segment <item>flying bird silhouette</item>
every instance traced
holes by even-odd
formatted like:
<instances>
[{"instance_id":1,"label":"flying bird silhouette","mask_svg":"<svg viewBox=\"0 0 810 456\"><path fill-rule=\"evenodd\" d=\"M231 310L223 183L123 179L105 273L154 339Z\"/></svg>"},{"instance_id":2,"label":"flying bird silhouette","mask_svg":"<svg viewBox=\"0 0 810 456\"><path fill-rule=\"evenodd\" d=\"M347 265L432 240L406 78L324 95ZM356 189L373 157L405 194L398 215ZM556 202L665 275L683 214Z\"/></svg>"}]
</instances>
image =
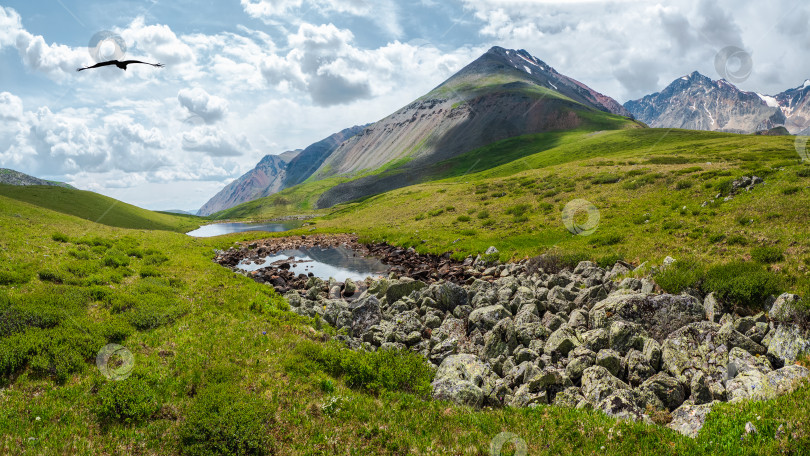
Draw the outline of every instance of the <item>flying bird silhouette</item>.
<instances>
[{"instance_id":1,"label":"flying bird silhouette","mask_svg":"<svg viewBox=\"0 0 810 456\"><path fill-rule=\"evenodd\" d=\"M110 61L101 62L91 66L81 68L77 68L77 71L80 71L107 66L114 65L121 69L126 71L127 65L132 64L144 64L149 65L161 68L165 66L160 63L153 63L145 62L137 60L127 60L123 61L115 60L108 60Z\"/></svg>"}]
</instances>

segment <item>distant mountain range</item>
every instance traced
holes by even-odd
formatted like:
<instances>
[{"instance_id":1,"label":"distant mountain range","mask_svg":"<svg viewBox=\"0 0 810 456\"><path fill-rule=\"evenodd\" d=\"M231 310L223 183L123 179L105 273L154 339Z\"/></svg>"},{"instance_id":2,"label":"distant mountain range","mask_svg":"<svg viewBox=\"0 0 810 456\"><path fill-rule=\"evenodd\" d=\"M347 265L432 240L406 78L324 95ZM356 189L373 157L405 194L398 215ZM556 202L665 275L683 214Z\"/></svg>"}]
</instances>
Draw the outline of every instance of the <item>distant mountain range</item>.
<instances>
[{"instance_id":1,"label":"distant mountain range","mask_svg":"<svg viewBox=\"0 0 810 456\"><path fill-rule=\"evenodd\" d=\"M713 80L697 72L674 81L662 91L639 99L625 103L624 107L637 119L655 128L674 128L741 133L751 133L783 126L792 134L799 134L807 131L810 126L810 81L806 81L802 86L771 96L741 90L726 80Z\"/></svg>"},{"instance_id":2,"label":"distant mountain range","mask_svg":"<svg viewBox=\"0 0 810 456\"><path fill-rule=\"evenodd\" d=\"M45 180L31 176L21 172L10 169L0 168L0 184L20 186L54 186L74 189L74 187L66 183L54 181Z\"/></svg>"},{"instance_id":3,"label":"distant mountain range","mask_svg":"<svg viewBox=\"0 0 810 456\"><path fill-rule=\"evenodd\" d=\"M229 184L218 193L199 210L197 215L207 216L243 203L274 194L284 189L298 184L306 180L341 143L363 130L364 126L356 126L334 134L302 150L289 151L278 155L267 155L258 163L256 167Z\"/></svg>"},{"instance_id":4,"label":"distant mountain range","mask_svg":"<svg viewBox=\"0 0 810 456\"><path fill-rule=\"evenodd\" d=\"M808 134L810 130L810 82L773 96L743 91L725 80L714 80L697 72L677 79L662 91L622 104L557 71L525 51L494 47L427 94L376 123L343 131L300 151L288 152L290 158L268 155L255 168L226 187L199 211L199 215L209 215L245 202L272 195L305 182L336 178L325 191L320 189L307 207L327 208L345 202L445 176L453 161L493 143L522 135L577 129L594 131L601 130L650 127L765 134Z\"/></svg>"}]
</instances>

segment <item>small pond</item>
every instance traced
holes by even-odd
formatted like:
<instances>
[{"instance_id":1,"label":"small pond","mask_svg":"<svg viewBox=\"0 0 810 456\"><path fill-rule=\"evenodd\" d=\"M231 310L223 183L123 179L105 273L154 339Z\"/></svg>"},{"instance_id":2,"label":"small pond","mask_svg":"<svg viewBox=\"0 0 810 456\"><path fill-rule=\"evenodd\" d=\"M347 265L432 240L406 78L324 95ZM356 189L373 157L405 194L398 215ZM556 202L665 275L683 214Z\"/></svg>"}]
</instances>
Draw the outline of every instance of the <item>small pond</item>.
<instances>
[{"instance_id":1,"label":"small pond","mask_svg":"<svg viewBox=\"0 0 810 456\"><path fill-rule=\"evenodd\" d=\"M273 223L220 223L203 226L196 230L186 233L188 235L194 237L212 237L227 234L250 231L282 232L301 227L301 222L275 222Z\"/></svg>"},{"instance_id":2,"label":"small pond","mask_svg":"<svg viewBox=\"0 0 810 456\"><path fill-rule=\"evenodd\" d=\"M345 281L348 277L358 282L368 277L375 277L388 274L389 268L376 258L362 257L350 248L341 246L326 248L304 248L292 250L284 250L264 258L264 263L258 264L245 260L236 267L246 271L253 271L273 265L277 266L281 263L289 263L291 267L290 271L296 274L307 274L311 273L315 276L325 280L331 277L338 281Z\"/></svg>"}]
</instances>

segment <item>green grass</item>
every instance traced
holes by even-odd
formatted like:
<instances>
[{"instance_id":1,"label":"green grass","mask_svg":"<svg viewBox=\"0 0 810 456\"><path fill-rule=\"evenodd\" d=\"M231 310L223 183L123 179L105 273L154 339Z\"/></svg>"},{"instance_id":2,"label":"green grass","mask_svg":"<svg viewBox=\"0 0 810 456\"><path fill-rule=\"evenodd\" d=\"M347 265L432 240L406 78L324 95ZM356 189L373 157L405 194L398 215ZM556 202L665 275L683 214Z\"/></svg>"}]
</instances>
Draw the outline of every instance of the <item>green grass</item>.
<instances>
[{"instance_id":1,"label":"green grass","mask_svg":"<svg viewBox=\"0 0 810 456\"><path fill-rule=\"evenodd\" d=\"M200 226L202 220L195 216L187 216L149 211L96 193L60 187L46 186L14 186L0 184L0 196L11 198L34 205L82 218L94 222L116 227L187 232Z\"/></svg>"},{"instance_id":2,"label":"green grass","mask_svg":"<svg viewBox=\"0 0 810 456\"><path fill-rule=\"evenodd\" d=\"M473 411L463 407L423 399L430 375L412 355L390 353L377 357L344 351L323 340L335 331L318 321L289 314L287 303L269 288L212 263L213 251L266 235L248 232L210 239L193 239L177 232L114 228L0 195L0 269L10 278L0 285L0 378L6 387L0 391L0 454L206 454L210 452L304 454L417 454L489 454L489 442L501 432L514 432L526 441L530 454L806 454L810 443L810 385L774 401L722 404L713 413L695 441L662 427L617 421L600 413L547 407ZM746 299L763 290L762 278L778 277L781 288L807 295L807 280L803 272L810 254L807 191L784 195L783 188L808 185L800 164L788 164L795 153L788 138L653 130L602 133L529 154L523 163L510 162L476 173L403 189L336 208L316 222L316 232L356 232L365 240L382 240L434 254L450 251L458 258L497 246L502 260L555 251L561 265L591 258L606 266L620 258L657 263L667 254L684 261L692 258L707 269L698 279L734 299ZM572 236L562 225L560 212L567 202L579 198L591 201L600 211L600 224L593 236ZM772 171L764 185L726 202L700 207L717 193L716 182L748 173L747 162ZM107 343L119 343L132 352L135 361L130 377L113 384L95 366L95 355ZM658 173L660 177L633 190L618 184L591 184L592 177L603 172L630 179ZM699 164L712 188L701 185L674 191L685 170ZM761 433L742 443L745 422L754 421ZM677 163L649 163L649 157L685 157ZM757 250L757 262L748 260L756 246L782 246L781 251ZM787 438L774 439L778 426L785 426ZM673 282L687 285L695 278L683 275ZM290 233L309 235L310 226ZM755 222L740 226L742 216ZM752 280L734 282L738 275Z\"/></svg>"}]
</instances>

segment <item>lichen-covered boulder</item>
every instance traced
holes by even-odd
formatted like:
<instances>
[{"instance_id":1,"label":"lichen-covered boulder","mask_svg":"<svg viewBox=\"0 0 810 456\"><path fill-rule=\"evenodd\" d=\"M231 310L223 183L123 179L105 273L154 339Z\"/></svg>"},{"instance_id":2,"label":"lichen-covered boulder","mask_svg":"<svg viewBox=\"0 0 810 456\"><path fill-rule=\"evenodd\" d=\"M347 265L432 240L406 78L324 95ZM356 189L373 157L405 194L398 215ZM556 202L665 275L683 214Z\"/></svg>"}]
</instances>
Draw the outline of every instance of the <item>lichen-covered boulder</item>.
<instances>
[{"instance_id":1,"label":"lichen-covered boulder","mask_svg":"<svg viewBox=\"0 0 810 456\"><path fill-rule=\"evenodd\" d=\"M645 293L625 294L616 293L595 304L589 314L591 328L608 327L612 321L622 320L639 324L656 340L661 342L672 332L694 322L705 320L705 310L702 304L694 297L687 295L650 295Z\"/></svg>"},{"instance_id":2,"label":"lichen-covered boulder","mask_svg":"<svg viewBox=\"0 0 810 456\"><path fill-rule=\"evenodd\" d=\"M630 390L630 386L614 376L606 369L600 366L592 366L584 371L582 376L581 385L582 392L587 401L596 407L605 399L618 390Z\"/></svg>"},{"instance_id":3,"label":"lichen-covered boulder","mask_svg":"<svg viewBox=\"0 0 810 456\"><path fill-rule=\"evenodd\" d=\"M625 365L627 370L626 375L627 382L632 386L637 386L657 372L652 368L640 350L631 349L625 358Z\"/></svg>"},{"instance_id":4,"label":"lichen-covered boulder","mask_svg":"<svg viewBox=\"0 0 810 456\"><path fill-rule=\"evenodd\" d=\"M635 403L635 396L631 390L616 390L598 404L594 408L602 411L609 416L620 419L636 421L647 421L651 423L649 419Z\"/></svg>"},{"instance_id":5,"label":"lichen-covered boulder","mask_svg":"<svg viewBox=\"0 0 810 456\"><path fill-rule=\"evenodd\" d=\"M801 298L797 295L785 293L778 297L772 306L769 312L769 317L773 320L779 322L798 322L804 320L808 317L808 313L802 302Z\"/></svg>"},{"instance_id":6,"label":"lichen-covered boulder","mask_svg":"<svg viewBox=\"0 0 810 456\"><path fill-rule=\"evenodd\" d=\"M719 402L715 401L714 402L700 405L684 404L671 413L672 421L666 426L688 437L696 438L703 426L714 405Z\"/></svg>"},{"instance_id":7,"label":"lichen-covered boulder","mask_svg":"<svg viewBox=\"0 0 810 456\"><path fill-rule=\"evenodd\" d=\"M767 352L766 348L758 344L735 329L734 328L732 323L727 323L722 326L718 332L718 341L726 345L728 349L735 347L741 348L755 355L763 355Z\"/></svg>"},{"instance_id":8,"label":"lichen-covered boulder","mask_svg":"<svg viewBox=\"0 0 810 456\"><path fill-rule=\"evenodd\" d=\"M447 282L432 288L434 298L441 309L452 312L457 306L464 306L468 304L468 293L466 289L458 285L451 282Z\"/></svg>"},{"instance_id":9,"label":"lichen-covered boulder","mask_svg":"<svg viewBox=\"0 0 810 456\"><path fill-rule=\"evenodd\" d=\"M394 303L402 298L410 295L414 291L423 289L427 286L424 282L407 278L404 278L392 281L388 286L385 292L386 301L389 303Z\"/></svg>"},{"instance_id":10,"label":"lichen-covered boulder","mask_svg":"<svg viewBox=\"0 0 810 456\"><path fill-rule=\"evenodd\" d=\"M578 346L568 354L570 359L566 367L566 374L574 381L578 381L581 377L584 370L594 365L596 361L596 353L582 346Z\"/></svg>"},{"instance_id":11,"label":"lichen-covered boulder","mask_svg":"<svg viewBox=\"0 0 810 456\"><path fill-rule=\"evenodd\" d=\"M804 352L810 350L810 341L802 331L797 326L786 324L781 324L770 338L768 346L768 353L787 362L792 362L796 361L799 355Z\"/></svg>"},{"instance_id":12,"label":"lichen-covered boulder","mask_svg":"<svg viewBox=\"0 0 810 456\"><path fill-rule=\"evenodd\" d=\"M582 345L595 352L610 348L610 343L609 334L607 330L603 328L596 329L593 329L582 334Z\"/></svg>"},{"instance_id":13,"label":"lichen-covered boulder","mask_svg":"<svg viewBox=\"0 0 810 456\"><path fill-rule=\"evenodd\" d=\"M527 384L523 384L515 390L508 405L515 407L532 407L541 404L546 405L549 401L547 391L541 391L531 392Z\"/></svg>"},{"instance_id":14,"label":"lichen-covered boulder","mask_svg":"<svg viewBox=\"0 0 810 456\"><path fill-rule=\"evenodd\" d=\"M544 352L553 356L565 357L572 350L581 344L574 330L566 325L564 325L552 333L548 338L546 342Z\"/></svg>"},{"instance_id":15,"label":"lichen-covered boulder","mask_svg":"<svg viewBox=\"0 0 810 456\"><path fill-rule=\"evenodd\" d=\"M447 357L438 368L432 385L433 389L433 397L438 400L446 400L479 409L483 404L485 379L491 376L491 369L489 365L481 361L477 356L469 354L461 354Z\"/></svg>"},{"instance_id":16,"label":"lichen-covered boulder","mask_svg":"<svg viewBox=\"0 0 810 456\"><path fill-rule=\"evenodd\" d=\"M751 371L758 371L763 374L767 374L773 370L772 366L766 357L757 357L738 347L734 347L729 352L729 366L734 366L729 369L732 369L738 373L747 373Z\"/></svg>"},{"instance_id":17,"label":"lichen-covered boulder","mask_svg":"<svg viewBox=\"0 0 810 456\"><path fill-rule=\"evenodd\" d=\"M596 359L596 365L603 367L613 376L618 377L623 369L623 361L621 356L617 351L610 349L599 350Z\"/></svg>"},{"instance_id":18,"label":"lichen-covered boulder","mask_svg":"<svg viewBox=\"0 0 810 456\"><path fill-rule=\"evenodd\" d=\"M511 313L500 304L499 304L476 309L471 312L468 318L469 322L472 327L480 329L484 333L494 328L497 323L505 318L512 317Z\"/></svg>"},{"instance_id":19,"label":"lichen-covered boulder","mask_svg":"<svg viewBox=\"0 0 810 456\"><path fill-rule=\"evenodd\" d=\"M609 332L610 348L624 355L631 349L641 350L647 335L641 325L635 323L618 320L612 322L609 327Z\"/></svg>"},{"instance_id":20,"label":"lichen-covered boulder","mask_svg":"<svg viewBox=\"0 0 810 456\"><path fill-rule=\"evenodd\" d=\"M562 407L575 408L585 399L579 387L575 387L571 386L561 391L555 396L553 403L555 406Z\"/></svg>"},{"instance_id":21,"label":"lichen-covered boulder","mask_svg":"<svg viewBox=\"0 0 810 456\"><path fill-rule=\"evenodd\" d=\"M662 344L662 370L667 372L684 385L689 385L694 374L698 371L704 372L709 381L719 381L724 379L728 362L728 350L718 336L720 326L711 322L705 321L691 324L672 333Z\"/></svg>"},{"instance_id":22,"label":"lichen-covered boulder","mask_svg":"<svg viewBox=\"0 0 810 456\"><path fill-rule=\"evenodd\" d=\"M683 387L675 378L670 376L663 372L659 372L646 380L642 383L639 389L640 392L646 392L657 398L666 409L671 411L679 407L685 401L685 392Z\"/></svg>"},{"instance_id":23,"label":"lichen-covered boulder","mask_svg":"<svg viewBox=\"0 0 810 456\"><path fill-rule=\"evenodd\" d=\"M757 370L751 370L741 374L726 382L726 388L729 402L735 402L743 400L769 400L790 392L796 385L798 381L803 379L810 375L810 371L802 366L790 365L764 374Z\"/></svg>"},{"instance_id":24,"label":"lichen-covered boulder","mask_svg":"<svg viewBox=\"0 0 810 456\"><path fill-rule=\"evenodd\" d=\"M484 346L482 356L486 359L496 358L502 355L510 356L518 345L517 337L513 321L509 317L497 323L493 329L484 335Z\"/></svg>"},{"instance_id":25,"label":"lichen-covered boulder","mask_svg":"<svg viewBox=\"0 0 810 456\"><path fill-rule=\"evenodd\" d=\"M352 334L359 336L365 332L371 327L380 323L382 314L378 299L374 295L369 295L360 302L352 311L352 322L351 324Z\"/></svg>"}]
</instances>

